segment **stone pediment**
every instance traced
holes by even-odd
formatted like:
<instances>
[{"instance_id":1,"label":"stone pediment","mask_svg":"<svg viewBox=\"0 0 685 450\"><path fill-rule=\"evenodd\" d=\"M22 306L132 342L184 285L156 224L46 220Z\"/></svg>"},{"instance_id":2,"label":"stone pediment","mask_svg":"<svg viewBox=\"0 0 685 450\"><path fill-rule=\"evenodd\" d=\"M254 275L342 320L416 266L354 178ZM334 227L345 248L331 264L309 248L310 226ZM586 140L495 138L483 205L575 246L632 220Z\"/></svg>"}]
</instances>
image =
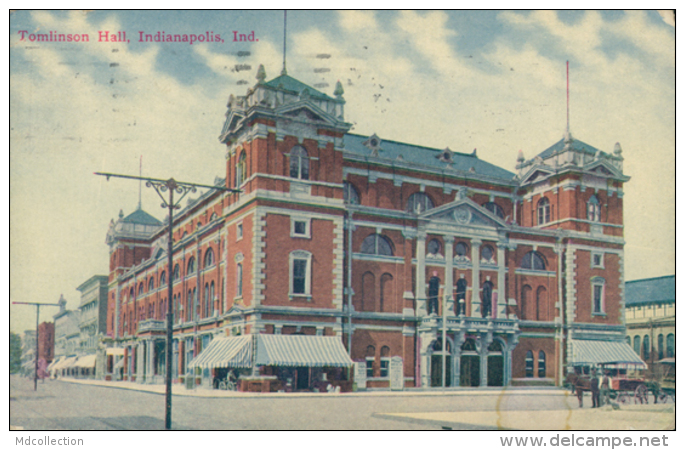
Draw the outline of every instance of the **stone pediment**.
<instances>
[{"instance_id":1,"label":"stone pediment","mask_svg":"<svg viewBox=\"0 0 685 450\"><path fill-rule=\"evenodd\" d=\"M277 108L277 113L285 117L304 122L316 122L333 125L337 125L338 121L332 116L313 104L309 101L303 101L295 104L291 104Z\"/></svg>"},{"instance_id":2,"label":"stone pediment","mask_svg":"<svg viewBox=\"0 0 685 450\"><path fill-rule=\"evenodd\" d=\"M545 166L533 166L521 179L521 185L536 182L544 179L555 173L552 169Z\"/></svg>"},{"instance_id":3,"label":"stone pediment","mask_svg":"<svg viewBox=\"0 0 685 450\"><path fill-rule=\"evenodd\" d=\"M619 178L623 178L623 175L614 167L610 165L603 161L596 161L586 166L585 171L597 176L606 177Z\"/></svg>"},{"instance_id":4,"label":"stone pediment","mask_svg":"<svg viewBox=\"0 0 685 450\"><path fill-rule=\"evenodd\" d=\"M507 225L504 220L467 198L465 198L427 211L419 216L419 219L449 223L458 226L493 227L503 227Z\"/></svg>"}]
</instances>

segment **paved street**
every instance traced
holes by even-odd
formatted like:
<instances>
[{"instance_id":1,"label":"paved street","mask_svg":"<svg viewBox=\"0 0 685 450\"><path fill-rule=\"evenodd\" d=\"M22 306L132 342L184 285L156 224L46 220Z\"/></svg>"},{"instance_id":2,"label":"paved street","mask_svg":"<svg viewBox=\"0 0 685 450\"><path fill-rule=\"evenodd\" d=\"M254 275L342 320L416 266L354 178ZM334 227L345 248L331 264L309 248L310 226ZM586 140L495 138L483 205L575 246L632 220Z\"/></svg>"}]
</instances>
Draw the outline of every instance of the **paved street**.
<instances>
[{"instance_id":1,"label":"paved street","mask_svg":"<svg viewBox=\"0 0 685 450\"><path fill-rule=\"evenodd\" d=\"M420 430L521 428L582 429L588 427L583 418L594 422L606 420L601 414L613 414L609 411L578 409L576 399L565 391L554 389L524 389L520 388L430 392L413 391L402 393L377 392L346 394L291 394L275 395L228 393L221 391L178 391L173 398L173 423L175 429L228 430ZM33 393L32 380L12 376L10 384L10 426L24 429L85 430L163 430L164 408L163 386L150 386L151 392L136 390L141 387L131 384L118 384L119 388L52 380L39 384L38 391ZM649 425L646 429L668 429L671 405L655 409L650 405L639 410L621 411L612 415L614 419L621 418L632 426L640 423Z\"/></svg>"}]
</instances>

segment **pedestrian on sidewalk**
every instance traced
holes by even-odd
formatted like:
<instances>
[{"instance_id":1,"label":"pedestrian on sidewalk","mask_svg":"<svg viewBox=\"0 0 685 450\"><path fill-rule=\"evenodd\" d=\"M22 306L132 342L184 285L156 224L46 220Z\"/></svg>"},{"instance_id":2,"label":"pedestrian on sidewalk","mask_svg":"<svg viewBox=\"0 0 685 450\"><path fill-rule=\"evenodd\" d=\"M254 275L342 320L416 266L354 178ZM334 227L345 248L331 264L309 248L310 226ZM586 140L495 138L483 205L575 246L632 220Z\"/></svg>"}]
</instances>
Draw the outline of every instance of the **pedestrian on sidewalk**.
<instances>
[{"instance_id":1,"label":"pedestrian on sidewalk","mask_svg":"<svg viewBox=\"0 0 685 450\"><path fill-rule=\"evenodd\" d=\"M592 408L600 407L599 400L600 395L599 385L599 381L597 375L595 371L593 371L591 380L590 381L590 386L592 397Z\"/></svg>"}]
</instances>

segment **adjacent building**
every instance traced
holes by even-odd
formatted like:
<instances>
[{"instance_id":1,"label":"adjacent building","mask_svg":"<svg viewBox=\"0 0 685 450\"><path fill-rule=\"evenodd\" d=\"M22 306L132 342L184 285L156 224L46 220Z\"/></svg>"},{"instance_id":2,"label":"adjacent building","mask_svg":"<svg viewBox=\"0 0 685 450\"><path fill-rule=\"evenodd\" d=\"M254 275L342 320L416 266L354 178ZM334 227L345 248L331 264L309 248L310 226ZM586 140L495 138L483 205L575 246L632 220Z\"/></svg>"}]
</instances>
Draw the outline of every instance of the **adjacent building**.
<instances>
[{"instance_id":1,"label":"adjacent building","mask_svg":"<svg viewBox=\"0 0 685 450\"><path fill-rule=\"evenodd\" d=\"M654 363L666 358L675 358L675 275L635 280L626 282L626 304L625 311L627 331L626 341L643 360L653 369Z\"/></svg>"},{"instance_id":2,"label":"adjacent building","mask_svg":"<svg viewBox=\"0 0 685 450\"><path fill-rule=\"evenodd\" d=\"M59 306L59 312L53 316L55 333L54 344L54 352L55 362L50 368L51 375L63 376L76 375L77 370L73 367L78 358L80 342L79 316L78 312L66 309L66 300L62 294L58 302Z\"/></svg>"},{"instance_id":3,"label":"adjacent building","mask_svg":"<svg viewBox=\"0 0 685 450\"><path fill-rule=\"evenodd\" d=\"M294 389L309 389L319 380L349 381L351 372L340 369L354 360L371 389L390 386L391 361L400 361L400 382L407 387L442 386L443 366L448 386L509 385L515 377L559 384L572 365L590 363L582 358L590 350L609 361L613 349L626 347L623 217L623 155L619 143L608 153L573 137L569 131L547 149L525 149L536 156L527 160L520 151L514 173L480 159L476 151L463 152L395 141L376 134L366 136L350 133L351 124L345 121L343 88L339 82L330 97L285 73L269 81L260 65L256 84L241 96L229 96L225 122L219 138L226 149L225 175L214 184L241 192L207 191L173 215L173 268L167 273L167 226L141 209L111 222L106 241L110 248L107 330L114 346L123 350L123 377L142 382L161 382L165 369L165 314L170 301L174 311L173 378L178 381L201 373L204 380L229 367L276 378ZM197 367L190 363L208 347L216 357ZM292 355L305 348L315 355L306 363ZM326 360L340 348L350 357ZM320 337L333 337L329 348Z\"/></svg>"}]
</instances>

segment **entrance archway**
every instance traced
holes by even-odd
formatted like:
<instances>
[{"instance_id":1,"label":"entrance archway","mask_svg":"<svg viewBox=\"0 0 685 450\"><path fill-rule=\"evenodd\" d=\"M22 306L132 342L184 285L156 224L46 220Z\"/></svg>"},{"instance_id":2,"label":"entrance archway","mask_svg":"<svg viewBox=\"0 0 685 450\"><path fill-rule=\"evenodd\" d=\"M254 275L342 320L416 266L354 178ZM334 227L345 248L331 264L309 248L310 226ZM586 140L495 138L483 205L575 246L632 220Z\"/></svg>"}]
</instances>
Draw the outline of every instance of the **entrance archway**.
<instances>
[{"instance_id":1,"label":"entrance archway","mask_svg":"<svg viewBox=\"0 0 685 450\"><path fill-rule=\"evenodd\" d=\"M480 385L480 357L477 351L475 340L469 337L464 343L461 348L460 369L460 386L472 387L476 387Z\"/></svg>"},{"instance_id":2,"label":"entrance archway","mask_svg":"<svg viewBox=\"0 0 685 450\"><path fill-rule=\"evenodd\" d=\"M488 358L487 365L488 369L487 378L487 386L504 386L504 365L503 350L501 342L497 339L492 342L488 348Z\"/></svg>"},{"instance_id":3,"label":"entrance archway","mask_svg":"<svg viewBox=\"0 0 685 450\"><path fill-rule=\"evenodd\" d=\"M442 343L440 339L433 342L431 347L432 351L431 358L431 387L442 387L442 363L443 359L442 350ZM452 373L451 372L451 346L449 340L447 343L447 354L445 357L445 386L451 386Z\"/></svg>"}]
</instances>

